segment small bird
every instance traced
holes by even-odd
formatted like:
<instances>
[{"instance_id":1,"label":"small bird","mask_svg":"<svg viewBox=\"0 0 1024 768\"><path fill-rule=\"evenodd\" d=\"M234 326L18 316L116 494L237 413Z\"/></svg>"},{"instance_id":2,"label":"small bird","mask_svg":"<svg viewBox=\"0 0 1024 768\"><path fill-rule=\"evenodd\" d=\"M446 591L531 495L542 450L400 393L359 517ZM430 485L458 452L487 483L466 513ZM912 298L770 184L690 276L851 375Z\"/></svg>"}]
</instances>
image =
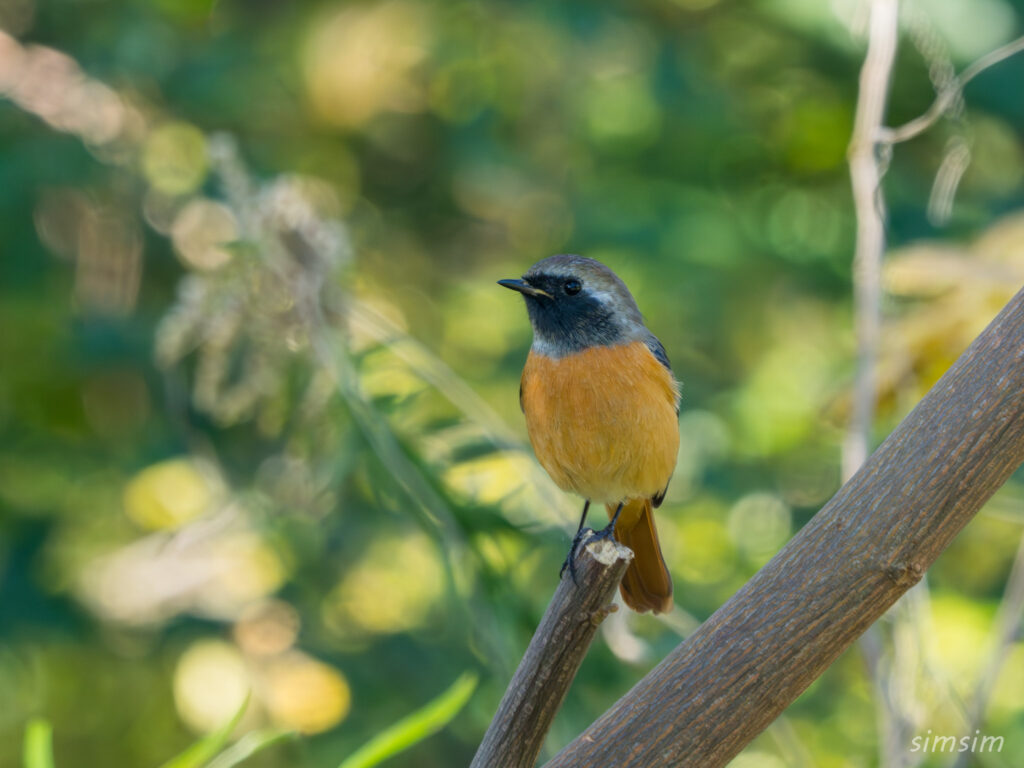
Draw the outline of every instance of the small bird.
<instances>
[{"instance_id":1,"label":"small bird","mask_svg":"<svg viewBox=\"0 0 1024 768\"><path fill-rule=\"evenodd\" d=\"M566 563L571 567L591 502L605 504L611 523L596 535L613 537L633 550L634 556L619 588L625 603L636 611L668 612L672 607L672 582L659 545L652 512L664 498L676 461L679 443L679 387L662 344L645 325L634 298L622 280L597 260L566 254L548 257L533 265L521 279L499 280L499 284L523 294L534 336L521 379L520 400L531 442L541 465L561 489L581 495L585 501L580 524Z\"/></svg>"}]
</instances>

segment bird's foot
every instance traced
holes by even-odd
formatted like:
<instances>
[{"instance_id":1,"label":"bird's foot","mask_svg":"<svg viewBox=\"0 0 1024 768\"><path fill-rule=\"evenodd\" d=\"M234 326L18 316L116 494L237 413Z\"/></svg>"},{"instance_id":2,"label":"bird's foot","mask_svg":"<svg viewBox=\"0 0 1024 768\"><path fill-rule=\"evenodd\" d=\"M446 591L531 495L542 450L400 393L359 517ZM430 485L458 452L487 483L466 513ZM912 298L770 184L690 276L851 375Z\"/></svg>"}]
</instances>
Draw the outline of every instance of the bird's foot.
<instances>
[{"instance_id":1,"label":"bird's foot","mask_svg":"<svg viewBox=\"0 0 1024 768\"><path fill-rule=\"evenodd\" d=\"M615 533L615 521L598 531L588 528L580 528L574 537L568 554L562 564L559 574L561 578L568 569L575 585L579 586L577 578L576 560L580 549L585 540L588 544L595 541L608 540L618 543Z\"/></svg>"},{"instance_id":2,"label":"bird's foot","mask_svg":"<svg viewBox=\"0 0 1024 768\"><path fill-rule=\"evenodd\" d=\"M614 520L605 527L598 531L592 531L591 540L610 540L615 543L619 543L615 535L615 529L616 521Z\"/></svg>"},{"instance_id":3,"label":"bird's foot","mask_svg":"<svg viewBox=\"0 0 1024 768\"><path fill-rule=\"evenodd\" d=\"M567 568L575 585L579 586L577 578L576 559L580 545L588 535L593 535L594 531L589 528L580 528L573 538L570 549L560 569L560 579L564 574Z\"/></svg>"}]
</instances>

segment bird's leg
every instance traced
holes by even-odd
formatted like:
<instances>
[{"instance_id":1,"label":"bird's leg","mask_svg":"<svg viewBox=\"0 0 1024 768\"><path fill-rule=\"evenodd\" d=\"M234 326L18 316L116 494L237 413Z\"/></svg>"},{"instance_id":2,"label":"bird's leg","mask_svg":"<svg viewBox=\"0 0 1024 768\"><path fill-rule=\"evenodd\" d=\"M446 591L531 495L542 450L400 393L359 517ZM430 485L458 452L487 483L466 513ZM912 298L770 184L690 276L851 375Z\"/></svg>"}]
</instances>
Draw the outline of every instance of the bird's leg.
<instances>
[{"instance_id":1,"label":"bird's leg","mask_svg":"<svg viewBox=\"0 0 1024 768\"><path fill-rule=\"evenodd\" d=\"M575 584L579 586L576 577L575 559L579 547L586 534L590 533L592 539L605 539L610 538L616 542L614 533L616 524L624 506L624 502L620 502L609 524L598 532L594 532L590 529L583 528L590 503L589 499L585 504L579 527L573 539L570 550L560 570L560 578L564 572L568 568Z\"/></svg>"},{"instance_id":2,"label":"bird's leg","mask_svg":"<svg viewBox=\"0 0 1024 768\"><path fill-rule=\"evenodd\" d=\"M567 567L568 568L575 584L579 585L576 579L575 557L578 547L586 530L584 527L590 504L589 498L584 505L578 528L572 540L571 546L568 554L560 569L560 578L564 573Z\"/></svg>"},{"instance_id":3,"label":"bird's leg","mask_svg":"<svg viewBox=\"0 0 1024 768\"><path fill-rule=\"evenodd\" d=\"M618 519L623 509L625 502L620 502L617 507L615 512L609 524L604 528L594 534L593 538L602 539L610 538L614 541L618 541L615 537L615 527Z\"/></svg>"},{"instance_id":4,"label":"bird's leg","mask_svg":"<svg viewBox=\"0 0 1024 768\"><path fill-rule=\"evenodd\" d=\"M584 530L584 527L590 504L590 500L589 499L585 501L578 527L575 535L573 541L576 542L581 538Z\"/></svg>"}]
</instances>

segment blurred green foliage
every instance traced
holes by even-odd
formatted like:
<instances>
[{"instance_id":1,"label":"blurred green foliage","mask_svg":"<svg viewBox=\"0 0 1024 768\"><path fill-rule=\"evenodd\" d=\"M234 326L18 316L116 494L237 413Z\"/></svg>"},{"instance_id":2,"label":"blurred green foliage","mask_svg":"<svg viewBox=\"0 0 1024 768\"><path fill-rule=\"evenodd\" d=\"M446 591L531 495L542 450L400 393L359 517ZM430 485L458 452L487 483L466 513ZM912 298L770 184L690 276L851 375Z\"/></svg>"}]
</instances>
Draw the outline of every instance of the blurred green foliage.
<instances>
[{"instance_id":1,"label":"blurred green foliage","mask_svg":"<svg viewBox=\"0 0 1024 768\"><path fill-rule=\"evenodd\" d=\"M680 608L663 620L615 613L592 648L549 739L553 751L590 722L755 572L835 492L852 368L850 269L854 224L845 160L862 51L856 2L701 0L535 3L404 0L281 3L252 0L0 0L0 334L0 766L45 765L50 722L56 766L156 766L214 733L250 698L225 765L335 767L367 742L387 750L424 739L386 764L424 767L466 764L553 589L578 505L547 482L525 445L516 382L531 336L521 304L493 284L553 252L581 252L609 263L629 284L684 384L680 462L659 522ZM966 112L892 153L886 179L891 245L876 439L886 435L1024 280L1024 107L1024 59L1011 59L970 83ZM917 732L960 732L964 706L991 654L993 621L1024 525L1024 481L1019 476L996 497L934 567L917 634L892 650L918 673L890 682ZM735 765L751 768L876 765L881 698L854 651L841 658ZM961 67L1021 31L1021 0L910 0L888 119L894 125L924 112L934 96L929 74ZM991 697L985 731L1006 736L1006 753L978 758L978 765L1006 766L1024 750L1024 644L1013 642ZM952 136L967 141L973 154L945 227L928 219L929 189ZM303 732L247 759L272 733Z\"/></svg>"}]
</instances>

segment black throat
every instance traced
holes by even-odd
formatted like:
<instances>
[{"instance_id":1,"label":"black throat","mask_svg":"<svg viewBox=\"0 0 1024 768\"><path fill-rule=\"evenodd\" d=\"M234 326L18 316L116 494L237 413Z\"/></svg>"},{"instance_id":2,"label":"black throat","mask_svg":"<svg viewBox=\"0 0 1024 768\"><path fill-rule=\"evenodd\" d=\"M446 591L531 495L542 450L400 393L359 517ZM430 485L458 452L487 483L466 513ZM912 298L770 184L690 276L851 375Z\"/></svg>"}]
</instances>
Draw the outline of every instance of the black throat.
<instances>
[{"instance_id":1,"label":"black throat","mask_svg":"<svg viewBox=\"0 0 1024 768\"><path fill-rule=\"evenodd\" d=\"M562 288L564 278L539 276L530 276L530 284L547 291L552 298L541 296L525 296L527 308L535 336L535 345L540 352L556 357L578 352L593 346L609 346L621 343L625 340L621 325L615 321L613 310L592 296L582 293L572 296L566 295Z\"/></svg>"}]
</instances>

